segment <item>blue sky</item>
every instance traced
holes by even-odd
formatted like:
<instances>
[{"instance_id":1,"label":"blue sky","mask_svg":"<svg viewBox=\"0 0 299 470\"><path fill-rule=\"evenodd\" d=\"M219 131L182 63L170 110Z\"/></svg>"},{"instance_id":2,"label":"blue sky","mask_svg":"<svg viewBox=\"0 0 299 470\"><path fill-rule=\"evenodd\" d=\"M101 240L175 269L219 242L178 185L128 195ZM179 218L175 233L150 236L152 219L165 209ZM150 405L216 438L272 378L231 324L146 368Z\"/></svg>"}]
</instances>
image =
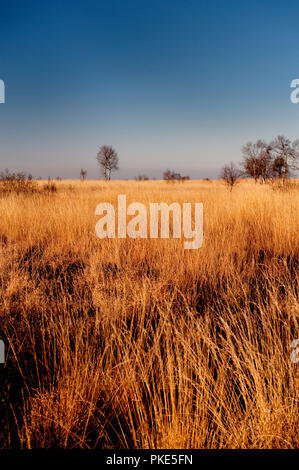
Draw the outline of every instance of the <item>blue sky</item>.
<instances>
[{"instance_id":1,"label":"blue sky","mask_svg":"<svg viewBox=\"0 0 299 470\"><path fill-rule=\"evenodd\" d=\"M217 177L224 163L241 160L240 147L249 140L264 138L270 140L281 132L292 138L299 138L299 106L290 102L290 81L299 77L299 1L251 0L226 1L214 0L38 0L0 0L0 79L4 80L6 88L6 103L0 105L0 168L20 169L32 172L35 176L72 178L79 177L80 167L87 168L89 178L99 177L95 158L99 145L112 144L119 153L120 170L114 177L133 178L141 172L159 178L167 167L195 178Z\"/></svg>"}]
</instances>

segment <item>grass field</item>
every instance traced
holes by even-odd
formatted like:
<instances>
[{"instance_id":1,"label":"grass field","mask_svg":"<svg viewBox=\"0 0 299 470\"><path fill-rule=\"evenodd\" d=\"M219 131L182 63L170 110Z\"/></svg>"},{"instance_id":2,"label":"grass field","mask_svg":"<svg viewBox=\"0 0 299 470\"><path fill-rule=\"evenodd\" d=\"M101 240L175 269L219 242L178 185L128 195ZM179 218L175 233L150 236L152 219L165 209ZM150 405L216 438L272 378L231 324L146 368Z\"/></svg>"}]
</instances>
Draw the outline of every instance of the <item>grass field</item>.
<instances>
[{"instance_id":1,"label":"grass field","mask_svg":"<svg viewBox=\"0 0 299 470\"><path fill-rule=\"evenodd\" d=\"M115 181L108 183L93 181L64 181L56 183L58 191L0 197L0 308L1 336L7 347L7 364L0 366L0 447L128 448L298 448L299 366L291 361L291 341L299 337L298 274L299 262L299 185L283 191L244 180L230 193L220 181L194 181L170 184L160 181ZM204 202L204 245L198 250L183 250L183 240L98 239L95 235L95 208L99 202L117 202L117 194L127 194L127 202Z\"/></svg>"}]
</instances>

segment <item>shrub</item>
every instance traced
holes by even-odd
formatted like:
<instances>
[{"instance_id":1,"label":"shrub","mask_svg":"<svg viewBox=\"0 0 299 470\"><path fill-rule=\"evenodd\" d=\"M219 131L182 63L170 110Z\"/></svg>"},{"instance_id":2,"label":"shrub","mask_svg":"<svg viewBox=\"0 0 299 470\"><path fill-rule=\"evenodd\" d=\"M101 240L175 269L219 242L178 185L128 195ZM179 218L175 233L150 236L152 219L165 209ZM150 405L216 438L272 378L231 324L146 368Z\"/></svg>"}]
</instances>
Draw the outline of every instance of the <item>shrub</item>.
<instances>
[{"instance_id":1,"label":"shrub","mask_svg":"<svg viewBox=\"0 0 299 470\"><path fill-rule=\"evenodd\" d=\"M0 194L5 195L13 193L18 194L23 193L28 194L37 192L38 188L36 182L33 181L31 175L26 176L26 174L22 172L15 173L10 171L7 169L0 173Z\"/></svg>"},{"instance_id":2,"label":"shrub","mask_svg":"<svg viewBox=\"0 0 299 470\"><path fill-rule=\"evenodd\" d=\"M48 193L55 193L57 191L57 187L55 183L50 180L48 180L48 182L43 186L43 190Z\"/></svg>"}]
</instances>

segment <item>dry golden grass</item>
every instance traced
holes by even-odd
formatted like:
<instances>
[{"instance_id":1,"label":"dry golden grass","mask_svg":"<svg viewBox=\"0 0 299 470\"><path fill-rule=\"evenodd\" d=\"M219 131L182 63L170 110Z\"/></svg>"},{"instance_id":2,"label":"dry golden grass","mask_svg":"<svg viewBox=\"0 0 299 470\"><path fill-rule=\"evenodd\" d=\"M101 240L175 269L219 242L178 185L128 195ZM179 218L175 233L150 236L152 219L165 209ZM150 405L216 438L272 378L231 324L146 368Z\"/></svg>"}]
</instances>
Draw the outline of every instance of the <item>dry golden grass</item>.
<instances>
[{"instance_id":1,"label":"dry golden grass","mask_svg":"<svg viewBox=\"0 0 299 470\"><path fill-rule=\"evenodd\" d=\"M127 448L298 448L299 367L290 360L292 340L299 337L298 278L299 191L295 184L287 191L273 191L270 186L244 181L230 193L221 182L190 181L183 184L167 184L163 182L57 182L58 191L52 194L12 195L0 199L0 278L1 300L0 308L1 336L9 346L6 365L0 368L1 420L0 447ZM204 245L200 250L183 251L183 240L98 240L93 230L98 218L94 214L97 204L104 201L116 203L118 194L127 194L127 202L204 202Z\"/></svg>"}]
</instances>

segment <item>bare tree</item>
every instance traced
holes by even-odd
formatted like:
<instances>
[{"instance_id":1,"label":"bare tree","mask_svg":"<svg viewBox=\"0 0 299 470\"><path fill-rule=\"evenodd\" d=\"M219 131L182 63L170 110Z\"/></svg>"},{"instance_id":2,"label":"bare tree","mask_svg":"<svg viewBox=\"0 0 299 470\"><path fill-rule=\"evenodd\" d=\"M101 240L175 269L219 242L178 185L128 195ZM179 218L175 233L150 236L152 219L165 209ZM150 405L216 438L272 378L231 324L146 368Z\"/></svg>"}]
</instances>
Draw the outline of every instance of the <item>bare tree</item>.
<instances>
[{"instance_id":1,"label":"bare tree","mask_svg":"<svg viewBox=\"0 0 299 470\"><path fill-rule=\"evenodd\" d=\"M136 177L135 178L136 181L148 181L149 179L150 178L146 175L144 174L140 174L142 175L139 175Z\"/></svg>"},{"instance_id":2,"label":"bare tree","mask_svg":"<svg viewBox=\"0 0 299 470\"><path fill-rule=\"evenodd\" d=\"M299 140L292 141L284 136L280 135L271 143L274 152L276 164L276 169L278 164L281 165L280 171L281 173L282 180L284 183L290 175L292 170L299 170L298 160L299 162Z\"/></svg>"},{"instance_id":3,"label":"bare tree","mask_svg":"<svg viewBox=\"0 0 299 470\"><path fill-rule=\"evenodd\" d=\"M174 182L176 181L183 182L190 179L190 177L188 176L182 176L180 173L172 171L168 169L163 173L163 179L168 182Z\"/></svg>"},{"instance_id":4,"label":"bare tree","mask_svg":"<svg viewBox=\"0 0 299 470\"><path fill-rule=\"evenodd\" d=\"M97 154L97 160L100 166L103 173L104 178L106 181L110 181L111 177L111 172L117 170L118 170L118 156L116 152L112 146L103 145L99 150Z\"/></svg>"},{"instance_id":5,"label":"bare tree","mask_svg":"<svg viewBox=\"0 0 299 470\"><path fill-rule=\"evenodd\" d=\"M244 175L252 177L256 182L260 179L264 183L271 175L272 153L272 145L267 144L264 140L257 140L255 143L249 142L244 146L242 147L243 159L242 166Z\"/></svg>"},{"instance_id":6,"label":"bare tree","mask_svg":"<svg viewBox=\"0 0 299 470\"><path fill-rule=\"evenodd\" d=\"M163 175L163 179L167 182L173 181L174 180L173 176L173 172L171 170L167 169L168 170L164 171Z\"/></svg>"},{"instance_id":7,"label":"bare tree","mask_svg":"<svg viewBox=\"0 0 299 470\"><path fill-rule=\"evenodd\" d=\"M265 183L272 175L273 158L272 151L272 147L271 145L267 145L266 149L260 154L258 161L259 165L258 164L258 169L259 177L262 183Z\"/></svg>"},{"instance_id":8,"label":"bare tree","mask_svg":"<svg viewBox=\"0 0 299 470\"><path fill-rule=\"evenodd\" d=\"M221 173L221 177L227 185L229 187L230 191L232 191L234 186L239 182L239 179L241 175L241 173L237 166L233 163L229 163L231 164L224 166Z\"/></svg>"},{"instance_id":9,"label":"bare tree","mask_svg":"<svg viewBox=\"0 0 299 470\"><path fill-rule=\"evenodd\" d=\"M82 168L81 167L80 176L81 181L85 181L87 176L87 170L85 170Z\"/></svg>"},{"instance_id":10,"label":"bare tree","mask_svg":"<svg viewBox=\"0 0 299 470\"><path fill-rule=\"evenodd\" d=\"M186 176L188 175L184 176L181 176L180 181L181 183L185 183L183 182L190 180L190 176Z\"/></svg>"},{"instance_id":11,"label":"bare tree","mask_svg":"<svg viewBox=\"0 0 299 470\"><path fill-rule=\"evenodd\" d=\"M284 172L284 159L281 157L276 157L273 162L272 165L272 177L282 179Z\"/></svg>"}]
</instances>

